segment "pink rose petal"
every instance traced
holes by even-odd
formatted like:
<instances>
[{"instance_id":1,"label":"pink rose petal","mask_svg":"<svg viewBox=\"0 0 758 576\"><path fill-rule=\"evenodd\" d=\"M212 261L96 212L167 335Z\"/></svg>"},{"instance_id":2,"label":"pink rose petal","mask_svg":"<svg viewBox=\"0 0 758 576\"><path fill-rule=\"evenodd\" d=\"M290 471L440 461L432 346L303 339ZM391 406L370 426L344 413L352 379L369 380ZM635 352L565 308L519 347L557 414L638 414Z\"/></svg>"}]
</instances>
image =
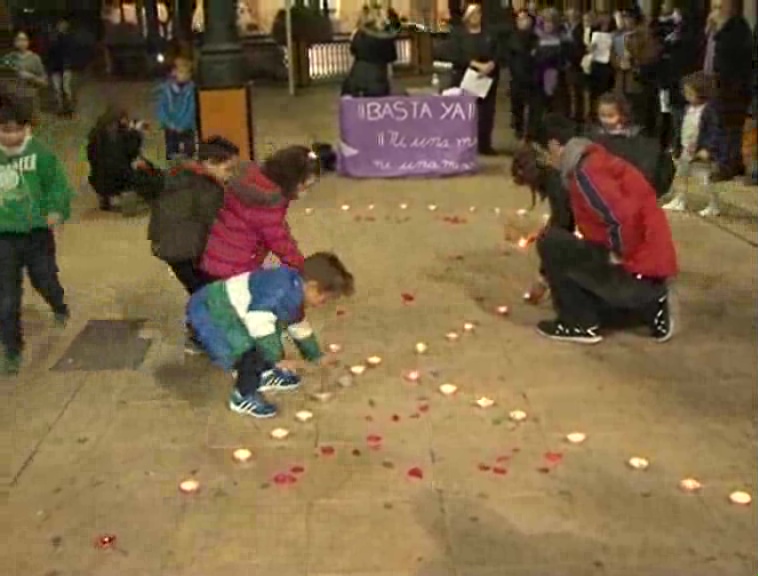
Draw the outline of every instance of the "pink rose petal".
<instances>
[{"instance_id":1,"label":"pink rose petal","mask_svg":"<svg viewBox=\"0 0 758 576\"><path fill-rule=\"evenodd\" d=\"M429 411L430 408L428 404L422 404L418 406L419 413L420 412L425 413Z\"/></svg>"},{"instance_id":2,"label":"pink rose petal","mask_svg":"<svg viewBox=\"0 0 758 576\"><path fill-rule=\"evenodd\" d=\"M562 453L554 452L547 452L543 455L546 461L552 464L556 464L562 461L563 457Z\"/></svg>"},{"instance_id":3,"label":"pink rose petal","mask_svg":"<svg viewBox=\"0 0 758 576\"><path fill-rule=\"evenodd\" d=\"M403 293L402 292L401 297L404 303L410 303L414 301L415 301L415 297L413 294L409 293Z\"/></svg>"},{"instance_id":4,"label":"pink rose petal","mask_svg":"<svg viewBox=\"0 0 758 576\"><path fill-rule=\"evenodd\" d=\"M290 472L293 474L300 474L304 473L305 469L304 467L299 465L294 465L296 466L291 467Z\"/></svg>"},{"instance_id":5,"label":"pink rose petal","mask_svg":"<svg viewBox=\"0 0 758 576\"><path fill-rule=\"evenodd\" d=\"M277 473L273 478L273 482L278 485L284 485L293 484L298 480L294 475L287 473Z\"/></svg>"},{"instance_id":6,"label":"pink rose petal","mask_svg":"<svg viewBox=\"0 0 758 576\"><path fill-rule=\"evenodd\" d=\"M330 446L322 446L320 449L320 453L325 456L331 456L335 454L335 450L334 447Z\"/></svg>"},{"instance_id":7,"label":"pink rose petal","mask_svg":"<svg viewBox=\"0 0 758 576\"><path fill-rule=\"evenodd\" d=\"M507 470L506 468L500 467L492 467L492 472L497 475L506 475L508 471Z\"/></svg>"},{"instance_id":8,"label":"pink rose petal","mask_svg":"<svg viewBox=\"0 0 758 576\"><path fill-rule=\"evenodd\" d=\"M503 455L496 458L496 462L501 463L506 462L510 460L510 456Z\"/></svg>"},{"instance_id":9,"label":"pink rose petal","mask_svg":"<svg viewBox=\"0 0 758 576\"><path fill-rule=\"evenodd\" d=\"M372 445L380 444L383 440L381 436L373 434L366 436L366 440L368 444L374 444Z\"/></svg>"}]
</instances>

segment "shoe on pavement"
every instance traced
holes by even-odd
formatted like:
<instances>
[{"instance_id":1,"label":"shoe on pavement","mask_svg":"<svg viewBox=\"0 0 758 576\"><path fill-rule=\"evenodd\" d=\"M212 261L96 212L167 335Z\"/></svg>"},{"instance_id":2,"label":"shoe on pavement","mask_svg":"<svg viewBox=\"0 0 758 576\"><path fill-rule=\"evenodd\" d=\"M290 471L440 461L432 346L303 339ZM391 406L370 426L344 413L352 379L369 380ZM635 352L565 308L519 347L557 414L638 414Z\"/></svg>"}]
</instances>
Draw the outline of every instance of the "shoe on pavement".
<instances>
[{"instance_id":1,"label":"shoe on pavement","mask_svg":"<svg viewBox=\"0 0 758 576\"><path fill-rule=\"evenodd\" d=\"M651 333L654 339L661 343L666 342L672 338L674 334L674 320L672 317L668 298L668 294L665 294L657 300L656 311L651 324Z\"/></svg>"},{"instance_id":2,"label":"shoe on pavement","mask_svg":"<svg viewBox=\"0 0 758 576\"><path fill-rule=\"evenodd\" d=\"M231 411L239 414L246 415L261 419L273 417L277 415L277 410L276 406L268 402L263 395L259 392L244 396L235 388L232 392L229 401L229 407Z\"/></svg>"},{"instance_id":3,"label":"shoe on pavement","mask_svg":"<svg viewBox=\"0 0 758 576\"><path fill-rule=\"evenodd\" d=\"M54 313L54 323L56 327L62 329L66 327L70 319L70 314L67 310L63 312L58 312Z\"/></svg>"},{"instance_id":4,"label":"shoe on pavement","mask_svg":"<svg viewBox=\"0 0 758 576\"><path fill-rule=\"evenodd\" d=\"M261 383L258 389L260 392L273 391L291 391L296 390L300 387L301 379L297 374L277 368L264 372L261 376Z\"/></svg>"},{"instance_id":5,"label":"shoe on pavement","mask_svg":"<svg viewBox=\"0 0 758 576\"><path fill-rule=\"evenodd\" d=\"M717 205L713 204L709 204L705 209L699 211L699 215L705 218L716 217L720 216L720 210Z\"/></svg>"},{"instance_id":6,"label":"shoe on pavement","mask_svg":"<svg viewBox=\"0 0 758 576\"><path fill-rule=\"evenodd\" d=\"M684 198L680 196L676 196L669 202L663 205L663 209L668 211L677 212L683 212L687 210L686 202Z\"/></svg>"},{"instance_id":7,"label":"shoe on pavement","mask_svg":"<svg viewBox=\"0 0 758 576\"><path fill-rule=\"evenodd\" d=\"M569 326L558 320L553 321L543 321L538 323L537 328L538 333L552 340L585 344L595 344L599 343L603 340L602 336L598 333L599 326L587 327Z\"/></svg>"}]
</instances>

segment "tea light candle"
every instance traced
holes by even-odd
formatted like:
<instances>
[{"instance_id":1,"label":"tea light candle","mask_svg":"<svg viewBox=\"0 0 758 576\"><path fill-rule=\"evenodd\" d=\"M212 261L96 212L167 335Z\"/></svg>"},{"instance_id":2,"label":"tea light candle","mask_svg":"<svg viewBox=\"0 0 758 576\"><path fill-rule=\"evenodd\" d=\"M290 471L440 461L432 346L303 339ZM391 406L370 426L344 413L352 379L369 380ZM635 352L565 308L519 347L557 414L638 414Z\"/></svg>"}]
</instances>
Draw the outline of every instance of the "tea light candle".
<instances>
[{"instance_id":1,"label":"tea light candle","mask_svg":"<svg viewBox=\"0 0 758 576\"><path fill-rule=\"evenodd\" d=\"M517 209L517 214L519 217L523 217L527 215L528 214L528 210L523 208L518 210Z\"/></svg>"},{"instance_id":2,"label":"tea light candle","mask_svg":"<svg viewBox=\"0 0 758 576\"><path fill-rule=\"evenodd\" d=\"M694 492L698 491L702 488L702 484L694 478L686 478L680 481L679 485L682 490L686 492Z\"/></svg>"},{"instance_id":3,"label":"tea light candle","mask_svg":"<svg viewBox=\"0 0 758 576\"><path fill-rule=\"evenodd\" d=\"M509 314L509 307L505 305L501 305L496 308L496 312L501 316L505 316Z\"/></svg>"},{"instance_id":4,"label":"tea light candle","mask_svg":"<svg viewBox=\"0 0 758 576\"><path fill-rule=\"evenodd\" d=\"M469 208L469 212L472 213L476 212L477 209L476 206L470 206Z\"/></svg>"},{"instance_id":5,"label":"tea light candle","mask_svg":"<svg viewBox=\"0 0 758 576\"><path fill-rule=\"evenodd\" d=\"M637 470L646 470L649 466L649 462L647 459L640 457L631 457L628 462L629 466Z\"/></svg>"},{"instance_id":6,"label":"tea light candle","mask_svg":"<svg viewBox=\"0 0 758 576\"><path fill-rule=\"evenodd\" d=\"M520 410L514 410L509 413L509 418L515 422L519 422L523 421L527 418L527 414L524 411Z\"/></svg>"},{"instance_id":7,"label":"tea light candle","mask_svg":"<svg viewBox=\"0 0 758 576\"><path fill-rule=\"evenodd\" d=\"M445 336L448 341L455 341L459 339L459 334L456 332L449 332Z\"/></svg>"},{"instance_id":8,"label":"tea light candle","mask_svg":"<svg viewBox=\"0 0 758 576\"><path fill-rule=\"evenodd\" d=\"M500 215L501 213L501 209L497 207L493 209L493 211L496 215Z\"/></svg>"},{"instance_id":9,"label":"tea light candle","mask_svg":"<svg viewBox=\"0 0 758 576\"><path fill-rule=\"evenodd\" d=\"M369 204L368 206L368 210L371 211L373 211L375 209L375 205L373 204Z\"/></svg>"},{"instance_id":10,"label":"tea light candle","mask_svg":"<svg viewBox=\"0 0 758 576\"><path fill-rule=\"evenodd\" d=\"M350 371L353 375L358 376L362 375L366 370L366 366L362 365L355 365L350 367Z\"/></svg>"},{"instance_id":11,"label":"tea light candle","mask_svg":"<svg viewBox=\"0 0 758 576\"><path fill-rule=\"evenodd\" d=\"M428 346L423 342L417 342L415 346L415 350L417 354L423 354L428 350Z\"/></svg>"},{"instance_id":12,"label":"tea light candle","mask_svg":"<svg viewBox=\"0 0 758 576\"><path fill-rule=\"evenodd\" d=\"M401 203L399 206L400 209L402 210L406 210L408 208L408 204L406 203Z\"/></svg>"},{"instance_id":13,"label":"tea light candle","mask_svg":"<svg viewBox=\"0 0 758 576\"><path fill-rule=\"evenodd\" d=\"M317 392L312 394L311 397L316 400L320 402L326 402L332 399L334 393L327 391Z\"/></svg>"},{"instance_id":14,"label":"tea light candle","mask_svg":"<svg viewBox=\"0 0 758 576\"><path fill-rule=\"evenodd\" d=\"M583 443L586 439L586 434L579 432L573 432L566 435L566 440L573 444L579 444Z\"/></svg>"},{"instance_id":15,"label":"tea light candle","mask_svg":"<svg viewBox=\"0 0 758 576\"><path fill-rule=\"evenodd\" d=\"M312 214L313 213L313 209L311 208L306 208L305 210L305 214L308 215Z\"/></svg>"},{"instance_id":16,"label":"tea light candle","mask_svg":"<svg viewBox=\"0 0 758 576\"><path fill-rule=\"evenodd\" d=\"M475 324L470 322L467 322L463 324L463 330L466 332L473 332L476 328Z\"/></svg>"},{"instance_id":17,"label":"tea light candle","mask_svg":"<svg viewBox=\"0 0 758 576\"><path fill-rule=\"evenodd\" d=\"M529 246L529 242L527 238L521 237L518 241L518 247L522 249L524 249L528 247Z\"/></svg>"},{"instance_id":18,"label":"tea light candle","mask_svg":"<svg viewBox=\"0 0 758 576\"><path fill-rule=\"evenodd\" d=\"M333 353L337 353L341 351L343 347L339 344L333 343L328 345L328 348L329 352Z\"/></svg>"},{"instance_id":19,"label":"tea light candle","mask_svg":"<svg viewBox=\"0 0 758 576\"><path fill-rule=\"evenodd\" d=\"M296 412L295 417L299 422L303 422L304 423L310 421L313 417L313 413L307 410L303 410Z\"/></svg>"},{"instance_id":20,"label":"tea light candle","mask_svg":"<svg viewBox=\"0 0 758 576\"><path fill-rule=\"evenodd\" d=\"M437 206L434 204L429 204L427 208L428 208L429 211L433 211L432 212L437 210Z\"/></svg>"},{"instance_id":21,"label":"tea light candle","mask_svg":"<svg viewBox=\"0 0 758 576\"><path fill-rule=\"evenodd\" d=\"M252 453L249 449L243 448L239 448L233 452L233 458L238 462L243 463L249 461L252 457Z\"/></svg>"},{"instance_id":22,"label":"tea light candle","mask_svg":"<svg viewBox=\"0 0 758 576\"><path fill-rule=\"evenodd\" d=\"M407 381L415 383L419 381L421 378L421 373L417 370L412 370L404 373L404 377Z\"/></svg>"},{"instance_id":23,"label":"tea light candle","mask_svg":"<svg viewBox=\"0 0 758 576\"><path fill-rule=\"evenodd\" d=\"M270 436L277 440L282 440L287 438L290 434L288 430L283 428L275 428L270 432Z\"/></svg>"},{"instance_id":24,"label":"tea light candle","mask_svg":"<svg viewBox=\"0 0 758 576\"><path fill-rule=\"evenodd\" d=\"M752 501L751 495L746 492L742 491L735 491L730 494L729 498L732 503L740 505L749 505Z\"/></svg>"},{"instance_id":25,"label":"tea light candle","mask_svg":"<svg viewBox=\"0 0 758 576\"><path fill-rule=\"evenodd\" d=\"M199 488L200 484L197 480L193 479L183 480L179 485L179 490L182 492L187 494L196 492Z\"/></svg>"},{"instance_id":26,"label":"tea light candle","mask_svg":"<svg viewBox=\"0 0 758 576\"><path fill-rule=\"evenodd\" d=\"M448 396L455 394L458 388L455 385L448 383L447 383L440 385L439 390L443 395Z\"/></svg>"},{"instance_id":27,"label":"tea light candle","mask_svg":"<svg viewBox=\"0 0 758 576\"><path fill-rule=\"evenodd\" d=\"M480 397L476 402L476 403L479 407L484 409L492 407L495 403L492 399L485 397Z\"/></svg>"},{"instance_id":28,"label":"tea light candle","mask_svg":"<svg viewBox=\"0 0 758 576\"><path fill-rule=\"evenodd\" d=\"M366 361L369 366L374 367L379 366L382 362L382 358L378 356L372 356L366 359Z\"/></svg>"}]
</instances>

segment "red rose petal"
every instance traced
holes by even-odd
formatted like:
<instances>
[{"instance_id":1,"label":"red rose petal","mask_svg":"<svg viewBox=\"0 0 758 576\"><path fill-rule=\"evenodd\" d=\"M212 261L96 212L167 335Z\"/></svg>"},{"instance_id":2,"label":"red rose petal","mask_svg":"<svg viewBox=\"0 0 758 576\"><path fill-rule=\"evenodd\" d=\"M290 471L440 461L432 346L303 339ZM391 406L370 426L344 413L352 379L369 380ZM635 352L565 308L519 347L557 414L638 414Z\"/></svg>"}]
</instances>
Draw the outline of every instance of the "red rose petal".
<instances>
[{"instance_id":1,"label":"red rose petal","mask_svg":"<svg viewBox=\"0 0 758 576\"><path fill-rule=\"evenodd\" d=\"M557 452L548 452L543 455L546 461L552 464L556 464L562 461L563 455Z\"/></svg>"},{"instance_id":2,"label":"red rose petal","mask_svg":"<svg viewBox=\"0 0 758 576\"><path fill-rule=\"evenodd\" d=\"M360 456L361 456L361 451L358 449L353 449L352 451L352 455L357 457Z\"/></svg>"},{"instance_id":3,"label":"red rose petal","mask_svg":"<svg viewBox=\"0 0 758 576\"><path fill-rule=\"evenodd\" d=\"M402 292L401 297L404 303L410 303L414 301L416 297L412 294L408 293L403 293Z\"/></svg>"},{"instance_id":4,"label":"red rose petal","mask_svg":"<svg viewBox=\"0 0 758 576\"><path fill-rule=\"evenodd\" d=\"M322 446L320 449L321 454L325 456L331 456L335 454L335 449L331 446Z\"/></svg>"},{"instance_id":5,"label":"red rose petal","mask_svg":"<svg viewBox=\"0 0 758 576\"><path fill-rule=\"evenodd\" d=\"M302 474L305 470L306 469L302 466L296 465L291 468L290 471L293 474Z\"/></svg>"},{"instance_id":6,"label":"red rose petal","mask_svg":"<svg viewBox=\"0 0 758 576\"><path fill-rule=\"evenodd\" d=\"M293 484L297 481L296 477L291 474L285 473L277 473L273 478L273 482L278 485L284 485Z\"/></svg>"},{"instance_id":7,"label":"red rose petal","mask_svg":"<svg viewBox=\"0 0 758 576\"><path fill-rule=\"evenodd\" d=\"M346 314L346 310L345 310L341 308L337 308L335 312L337 316L342 316Z\"/></svg>"},{"instance_id":8,"label":"red rose petal","mask_svg":"<svg viewBox=\"0 0 758 576\"><path fill-rule=\"evenodd\" d=\"M505 455L497 457L496 462L501 463L506 462L510 460L510 457Z\"/></svg>"},{"instance_id":9,"label":"red rose petal","mask_svg":"<svg viewBox=\"0 0 758 576\"><path fill-rule=\"evenodd\" d=\"M492 470L493 473L499 475L506 475L508 471L507 470L506 468L500 467L493 467Z\"/></svg>"},{"instance_id":10,"label":"red rose petal","mask_svg":"<svg viewBox=\"0 0 758 576\"><path fill-rule=\"evenodd\" d=\"M428 404L422 404L418 406L419 413L420 412L425 413L429 411L429 407L430 408Z\"/></svg>"},{"instance_id":11,"label":"red rose petal","mask_svg":"<svg viewBox=\"0 0 758 576\"><path fill-rule=\"evenodd\" d=\"M549 474L551 470L549 467L541 467L537 469L540 473L545 474Z\"/></svg>"},{"instance_id":12,"label":"red rose petal","mask_svg":"<svg viewBox=\"0 0 758 576\"><path fill-rule=\"evenodd\" d=\"M393 422L399 422L400 420L400 416L397 414L393 414L391 418Z\"/></svg>"},{"instance_id":13,"label":"red rose petal","mask_svg":"<svg viewBox=\"0 0 758 576\"><path fill-rule=\"evenodd\" d=\"M423 479L424 475L422 470L418 467L415 467L408 470L407 474L410 478L419 479Z\"/></svg>"},{"instance_id":14,"label":"red rose petal","mask_svg":"<svg viewBox=\"0 0 758 576\"><path fill-rule=\"evenodd\" d=\"M366 441L370 444L378 444L382 442L382 437L378 435L371 434L366 437Z\"/></svg>"},{"instance_id":15,"label":"red rose petal","mask_svg":"<svg viewBox=\"0 0 758 576\"><path fill-rule=\"evenodd\" d=\"M491 470L491 467L488 465L483 463L479 463L481 464L478 464L478 469L483 472L486 472Z\"/></svg>"}]
</instances>

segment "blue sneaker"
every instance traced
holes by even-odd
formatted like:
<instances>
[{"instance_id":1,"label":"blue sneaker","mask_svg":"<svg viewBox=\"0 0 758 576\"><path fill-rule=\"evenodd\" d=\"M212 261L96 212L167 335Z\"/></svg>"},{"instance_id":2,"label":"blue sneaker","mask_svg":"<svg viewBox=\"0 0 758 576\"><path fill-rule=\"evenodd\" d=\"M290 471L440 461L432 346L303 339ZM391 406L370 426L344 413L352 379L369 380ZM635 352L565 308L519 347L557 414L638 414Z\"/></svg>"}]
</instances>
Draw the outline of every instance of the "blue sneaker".
<instances>
[{"instance_id":1,"label":"blue sneaker","mask_svg":"<svg viewBox=\"0 0 758 576\"><path fill-rule=\"evenodd\" d=\"M277 410L276 406L268 402L263 395L257 392L247 396L243 396L236 388L232 392L229 401L229 407L233 412L258 418L270 418L277 415Z\"/></svg>"},{"instance_id":2,"label":"blue sneaker","mask_svg":"<svg viewBox=\"0 0 758 576\"><path fill-rule=\"evenodd\" d=\"M261 376L261 383L258 389L260 392L273 391L291 391L296 390L300 387L301 379L297 374L277 368L264 372Z\"/></svg>"}]
</instances>

